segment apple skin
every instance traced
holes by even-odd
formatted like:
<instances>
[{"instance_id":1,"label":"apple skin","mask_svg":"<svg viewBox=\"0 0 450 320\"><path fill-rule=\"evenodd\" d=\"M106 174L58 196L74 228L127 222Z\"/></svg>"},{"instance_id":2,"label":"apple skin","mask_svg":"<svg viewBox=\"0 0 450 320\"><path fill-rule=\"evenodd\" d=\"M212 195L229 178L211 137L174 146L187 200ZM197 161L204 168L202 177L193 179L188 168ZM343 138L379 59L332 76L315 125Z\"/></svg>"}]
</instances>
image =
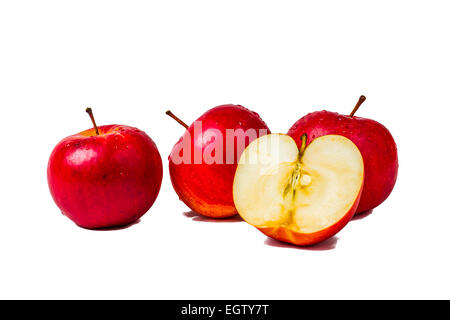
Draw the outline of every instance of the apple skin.
<instances>
[{"instance_id":1,"label":"apple skin","mask_svg":"<svg viewBox=\"0 0 450 320\"><path fill-rule=\"evenodd\" d=\"M162 163L160 155L154 142L146 133L136 128L120 125L99 126L99 133L98 137L93 128L68 137L58 143L51 154L48 164L47 175L49 188L54 201L63 213L81 227L91 229L119 226L128 224L137 220L148 211L156 199L159 192L162 180Z\"/></svg>"},{"instance_id":2,"label":"apple skin","mask_svg":"<svg viewBox=\"0 0 450 320\"><path fill-rule=\"evenodd\" d=\"M282 226L274 227L262 227L256 228L260 231L267 236L283 242L300 246L310 246L326 240L330 238L336 234L347 225L347 224L353 217L356 211L359 204L363 188L361 188L357 197L351 208L349 210L341 219L334 224L324 229L311 233L302 233L294 231Z\"/></svg>"},{"instance_id":3,"label":"apple skin","mask_svg":"<svg viewBox=\"0 0 450 320\"><path fill-rule=\"evenodd\" d=\"M336 134L344 136L351 140L359 149L363 157L365 177L364 185L359 205L356 211L356 214L370 210L378 206L389 196L393 189L396 182L398 171L398 159L396 143L387 128L378 122L373 120L355 116L351 117L326 110L310 113L297 121L289 130L287 134L293 138L300 148L301 143L300 136L305 133L307 134L307 145L316 138L325 135L332 134Z\"/></svg>"},{"instance_id":4,"label":"apple skin","mask_svg":"<svg viewBox=\"0 0 450 320\"><path fill-rule=\"evenodd\" d=\"M196 148L202 155L204 151L216 138L215 130L221 133L225 141L226 129L241 129L245 131L249 129L256 129L259 138L259 129L266 129L269 134L270 130L258 114L239 105L228 104L215 107L209 110L196 120L202 122L202 130L201 135L210 134L210 139L199 139L199 133L194 136L194 123L189 127L174 147L169 158L169 169L172 185L180 199L193 211L207 217L214 218L224 218L233 216L237 214L233 199L233 181L239 159L243 150L238 151L237 141L242 135L237 135L234 140L234 150L224 150L224 163L220 164L216 163L208 164L203 162L199 164L194 164L194 153ZM184 139L190 139L191 149L191 164L182 163L176 164L173 160L174 154L179 149ZM225 163L225 155L230 152L234 152L234 160L232 164ZM245 147L255 139L245 139ZM226 149L226 144L223 140L224 149Z\"/></svg>"}]
</instances>

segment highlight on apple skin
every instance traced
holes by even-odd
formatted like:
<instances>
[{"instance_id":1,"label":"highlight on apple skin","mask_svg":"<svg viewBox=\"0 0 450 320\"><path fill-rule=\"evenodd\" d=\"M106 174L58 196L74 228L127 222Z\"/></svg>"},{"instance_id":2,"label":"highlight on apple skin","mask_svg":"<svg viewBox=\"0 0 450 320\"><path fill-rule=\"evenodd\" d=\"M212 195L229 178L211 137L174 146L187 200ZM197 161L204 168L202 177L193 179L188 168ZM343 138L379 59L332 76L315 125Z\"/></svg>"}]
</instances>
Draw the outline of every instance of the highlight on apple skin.
<instances>
[{"instance_id":1,"label":"highlight on apple skin","mask_svg":"<svg viewBox=\"0 0 450 320\"><path fill-rule=\"evenodd\" d=\"M173 148L169 158L169 166L170 176L173 187L180 199L193 211L204 216L212 218L224 218L236 215L237 213L233 200L233 181L239 157L247 145L255 139L270 132L267 126L257 113L238 105L227 104L215 107L206 112L189 126L188 126L169 111L167 113L185 127L186 131Z\"/></svg>"},{"instance_id":2,"label":"highlight on apple skin","mask_svg":"<svg viewBox=\"0 0 450 320\"><path fill-rule=\"evenodd\" d=\"M281 241L303 246L313 245L331 237L341 230L352 218L358 206L364 182L364 166L362 157L357 147L351 140L339 135L325 135L314 140L306 147L306 135L302 135L302 144L299 149L296 143L290 136L283 134L268 134L250 143L240 158L233 184L233 196L236 207L242 218L268 236Z\"/></svg>"},{"instance_id":3,"label":"highlight on apple skin","mask_svg":"<svg viewBox=\"0 0 450 320\"><path fill-rule=\"evenodd\" d=\"M300 148L301 142L301 137L305 132L308 136L307 145L315 139L324 135L335 134L344 136L353 141L359 149L364 159L365 175L365 180L360 202L356 212L358 214L373 209L386 200L391 193L396 183L398 172L398 157L396 144L389 130L379 122L369 119L354 116L360 105L365 101L365 97L361 96L350 115L344 115L333 112L325 111L314 112L307 115L298 120L289 130L287 134L293 138Z\"/></svg>"},{"instance_id":4,"label":"highlight on apple skin","mask_svg":"<svg viewBox=\"0 0 450 320\"><path fill-rule=\"evenodd\" d=\"M58 143L51 154L47 169L47 175L50 192L56 204L64 215L72 220L81 227L93 229L126 225L136 221L148 211L156 199L160 189L163 174L161 157L153 140L144 132L136 128L123 125L109 125L97 127L90 110L90 115L95 127L68 137Z\"/></svg>"}]
</instances>

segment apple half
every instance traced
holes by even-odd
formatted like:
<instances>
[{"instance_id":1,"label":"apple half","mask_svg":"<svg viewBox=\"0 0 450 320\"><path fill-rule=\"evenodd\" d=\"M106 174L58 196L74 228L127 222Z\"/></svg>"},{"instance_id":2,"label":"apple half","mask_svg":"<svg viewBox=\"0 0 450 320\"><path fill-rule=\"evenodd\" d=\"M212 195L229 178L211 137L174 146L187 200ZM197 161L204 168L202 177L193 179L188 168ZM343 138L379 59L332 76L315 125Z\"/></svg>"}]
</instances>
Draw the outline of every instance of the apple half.
<instances>
[{"instance_id":1,"label":"apple half","mask_svg":"<svg viewBox=\"0 0 450 320\"><path fill-rule=\"evenodd\" d=\"M311 245L330 238L344 227L353 216L358 206L364 181L364 164L360 151L352 141L340 135L326 135L313 140L306 148L306 135L302 135L302 144L299 151L296 143L290 136L283 134L268 134L251 142L240 157L233 184L233 199L238 212L244 220L271 238L297 245Z\"/></svg>"}]
</instances>

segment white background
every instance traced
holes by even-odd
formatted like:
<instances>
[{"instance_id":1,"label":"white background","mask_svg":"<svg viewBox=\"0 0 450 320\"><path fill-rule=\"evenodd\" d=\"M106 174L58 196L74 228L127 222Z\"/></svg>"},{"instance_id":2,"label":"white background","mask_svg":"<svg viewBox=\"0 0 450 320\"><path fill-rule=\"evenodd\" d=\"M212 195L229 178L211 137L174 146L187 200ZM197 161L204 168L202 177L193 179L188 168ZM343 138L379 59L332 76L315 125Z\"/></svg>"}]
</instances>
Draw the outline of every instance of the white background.
<instances>
[{"instance_id":1,"label":"white background","mask_svg":"<svg viewBox=\"0 0 450 320\"><path fill-rule=\"evenodd\" d=\"M223 298L227 299L374 298L450 298L449 211L449 142L450 26L448 1L260 1L17 1L0 2L0 102L2 131L0 165L0 298ZM357 115L375 119L389 128L398 145L400 167L397 184L390 198L365 218L351 221L338 235L323 244L306 249L284 245L268 239L251 226L237 220L216 222L186 214L189 210L176 196L169 179L167 155L184 130L163 113L169 108L189 124L212 106L228 103L241 104L259 113L273 132L286 132L297 119L309 112L325 109L348 114L361 93L368 99ZM99 124L127 124L145 130L157 144L164 162L164 180L158 200L140 222L125 229L112 231L90 231L79 228L59 212L48 191L46 173L48 157L59 139L91 127L90 121L84 111L85 106L92 106Z\"/></svg>"}]
</instances>

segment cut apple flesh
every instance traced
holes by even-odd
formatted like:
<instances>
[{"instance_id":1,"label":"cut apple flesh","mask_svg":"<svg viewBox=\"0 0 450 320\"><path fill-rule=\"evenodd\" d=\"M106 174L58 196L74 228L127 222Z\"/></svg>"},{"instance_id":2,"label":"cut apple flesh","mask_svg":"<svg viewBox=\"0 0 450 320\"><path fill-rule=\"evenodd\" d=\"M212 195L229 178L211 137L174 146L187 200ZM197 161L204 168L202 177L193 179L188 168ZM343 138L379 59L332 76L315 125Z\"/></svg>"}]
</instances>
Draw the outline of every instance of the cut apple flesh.
<instances>
[{"instance_id":1,"label":"cut apple flesh","mask_svg":"<svg viewBox=\"0 0 450 320\"><path fill-rule=\"evenodd\" d=\"M242 218L250 224L261 229L282 228L297 234L309 234L319 232L332 226L356 209L363 183L364 175L363 159L357 147L347 138L337 135L325 135L314 140L303 150L299 151L295 142L290 136L282 134L269 134L253 141L245 150L240 159L234 179L233 194L235 205Z\"/></svg>"}]
</instances>

